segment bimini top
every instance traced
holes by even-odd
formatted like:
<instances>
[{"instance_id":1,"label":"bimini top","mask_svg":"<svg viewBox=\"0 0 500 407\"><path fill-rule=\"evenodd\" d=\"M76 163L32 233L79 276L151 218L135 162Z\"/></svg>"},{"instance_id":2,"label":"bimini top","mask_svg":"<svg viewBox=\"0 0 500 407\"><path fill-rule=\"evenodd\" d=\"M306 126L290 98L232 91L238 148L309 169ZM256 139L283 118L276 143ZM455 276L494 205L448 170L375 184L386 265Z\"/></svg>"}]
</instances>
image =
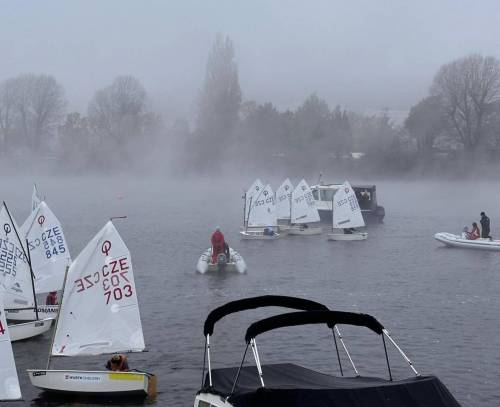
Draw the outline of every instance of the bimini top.
<instances>
[{"instance_id":1,"label":"bimini top","mask_svg":"<svg viewBox=\"0 0 500 407\"><path fill-rule=\"evenodd\" d=\"M367 327L377 334L381 335L384 329L383 325L372 316L365 314L348 312L332 311L328 311L318 310L320 311L295 312L277 315L258 321L250 325L246 332L245 339L247 343L260 334L271 330L283 327L303 325L314 324L326 324L331 328L338 324L361 326Z\"/></svg>"},{"instance_id":2,"label":"bimini top","mask_svg":"<svg viewBox=\"0 0 500 407\"><path fill-rule=\"evenodd\" d=\"M234 368L214 369L212 373L213 383L210 393L218 394L223 397L230 396L228 400L235 407L275 407L279 406L296 407L322 407L326 406L363 407L460 407L459 403L436 376L423 376L395 381L374 377L339 377L318 372L291 363L263 365L262 369L266 387L261 386L255 366L246 366L242 368L236 389L231 393L234 380L238 369ZM208 384L206 380L204 389L208 389Z\"/></svg>"},{"instance_id":3,"label":"bimini top","mask_svg":"<svg viewBox=\"0 0 500 407\"><path fill-rule=\"evenodd\" d=\"M274 306L307 311L316 310L328 310L328 307L320 303L310 300L287 296L267 295L242 299L227 303L211 311L204 324L204 336L213 335L214 327L217 322L224 317L230 314L246 310L254 309L262 307L270 307Z\"/></svg>"}]
</instances>

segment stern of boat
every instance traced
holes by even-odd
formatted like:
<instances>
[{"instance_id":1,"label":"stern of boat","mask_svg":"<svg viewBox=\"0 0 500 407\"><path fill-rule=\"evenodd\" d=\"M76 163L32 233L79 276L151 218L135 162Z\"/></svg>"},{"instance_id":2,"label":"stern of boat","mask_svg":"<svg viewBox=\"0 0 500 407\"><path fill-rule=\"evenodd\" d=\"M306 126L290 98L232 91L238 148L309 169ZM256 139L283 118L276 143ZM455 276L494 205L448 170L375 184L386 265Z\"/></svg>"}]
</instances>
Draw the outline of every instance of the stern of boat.
<instances>
[{"instance_id":1,"label":"stern of boat","mask_svg":"<svg viewBox=\"0 0 500 407\"><path fill-rule=\"evenodd\" d=\"M194 407L233 407L233 404L232 404L224 398L219 395L215 395L210 393L200 392L195 398Z\"/></svg>"}]
</instances>

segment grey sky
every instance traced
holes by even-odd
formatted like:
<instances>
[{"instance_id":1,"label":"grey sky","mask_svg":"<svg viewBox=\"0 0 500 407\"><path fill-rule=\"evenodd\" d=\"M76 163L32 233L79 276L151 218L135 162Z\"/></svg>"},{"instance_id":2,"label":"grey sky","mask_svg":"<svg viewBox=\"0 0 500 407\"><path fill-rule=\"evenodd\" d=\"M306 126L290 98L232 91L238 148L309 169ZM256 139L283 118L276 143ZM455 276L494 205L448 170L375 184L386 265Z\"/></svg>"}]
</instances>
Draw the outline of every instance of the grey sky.
<instances>
[{"instance_id":1,"label":"grey sky","mask_svg":"<svg viewBox=\"0 0 500 407\"><path fill-rule=\"evenodd\" d=\"M84 110L95 90L108 84L117 74L131 74L138 77L146 87L159 111L170 116L194 113L196 96L202 82L208 50L217 32L228 34L235 44L244 99L275 102L280 108L296 107L308 94L315 92L333 105L338 103L358 111L374 108L406 109L425 95L435 72L440 65L454 58L473 52L500 57L500 2L496 0L398 1L369 0L319 1L224 0L214 1L89 0L71 1L0 1L0 79L27 72L52 74L63 84L72 109Z\"/></svg>"}]
</instances>

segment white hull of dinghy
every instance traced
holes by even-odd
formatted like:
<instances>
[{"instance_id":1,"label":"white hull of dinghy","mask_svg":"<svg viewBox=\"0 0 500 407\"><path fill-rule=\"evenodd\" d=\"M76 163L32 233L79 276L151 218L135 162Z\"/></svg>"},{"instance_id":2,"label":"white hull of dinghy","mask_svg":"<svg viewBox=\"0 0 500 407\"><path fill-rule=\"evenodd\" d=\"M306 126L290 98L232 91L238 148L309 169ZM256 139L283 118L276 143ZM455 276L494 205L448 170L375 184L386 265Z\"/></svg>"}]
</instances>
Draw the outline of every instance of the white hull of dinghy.
<instances>
[{"instance_id":1,"label":"white hull of dinghy","mask_svg":"<svg viewBox=\"0 0 500 407\"><path fill-rule=\"evenodd\" d=\"M40 335L46 332L51 328L52 322L54 319L54 317L47 318L33 321L18 324L8 325L10 336L11 342L27 339Z\"/></svg>"},{"instance_id":2,"label":"white hull of dinghy","mask_svg":"<svg viewBox=\"0 0 500 407\"><path fill-rule=\"evenodd\" d=\"M229 248L230 256L230 261L225 265L224 272L232 272L245 273L247 267L245 262L241 255L238 252L231 248ZM201 255L198 261L196 269L199 273L204 274L208 272L219 272L219 265L211 263L212 251L211 247Z\"/></svg>"},{"instance_id":3,"label":"white hull of dinghy","mask_svg":"<svg viewBox=\"0 0 500 407\"><path fill-rule=\"evenodd\" d=\"M500 251L500 240L495 240L483 239L469 240L464 238L460 235L450 234L452 233L441 232L443 233L436 233L434 238L444 244L451 247L455 247L473 249Z\"/></svg>"},{"instance_id":4,"label":"white hull of dinghy","mask_svg":"<svg viewBox=\"0 0 500 407\"><path fill-rule=\"evenodd\" d=\"M247 231L240 231L241 238L245 240L273 240L277 239L281 236L279 233L275 233L272 235L266 235L263 230L261 231L249 230Z\"/></svg>"},{"instance_id":5,"label":"white hull of dinghy","mask_svg":"<svg viewBox=\"0 0 500 407\"><path fill-rule=\"evenodd\" d=\"M34 309L18 309L20 310L13 309L5 310L6 319L9 321L32 321L36 319L36 314ZM59 309L59 305L38 305L38 317L41 319L53 317L54 318L56 317Z\"/></svg>"},{"instance_id":6,"label":"white hull of dinghy","mask_svg":"<svg viewBox=\"0 0 500 407\"><path fill-rule=\"evenodd\" d=\"M289 235L303 236L307 236L316 235L322 234L322 228L317 226L310 226L306 228L302 226L296 225L292 225L294 226L279 226L280 230Z\"/></svg>"},{"instance_id":7,"label":"white hull of dinghy","mask_svg":"<svg viewBox=\"0 0 500 407\"><path fill-rule=\"evenodd\" d=\"M44 391L64 393L104 395L108 396L113 395L141 394L146 395L151 394L150 380L155 376L142 372L123 372L101 371L67 370L39 370L29 369L27 371L32 385Z\"/></svg>"},{"instance_id":8,"label":"white hull of dinghy","mask_svg":"<svg viewBox=\"0 0 500 407\"><path fill-rule=\"evenodd\" d=\"M364 232L355 232L350 234L336 233L328 234L328 240L331 241L357 241L366 240L368 235L368 233Z\"/></svg>"}]
</instances>

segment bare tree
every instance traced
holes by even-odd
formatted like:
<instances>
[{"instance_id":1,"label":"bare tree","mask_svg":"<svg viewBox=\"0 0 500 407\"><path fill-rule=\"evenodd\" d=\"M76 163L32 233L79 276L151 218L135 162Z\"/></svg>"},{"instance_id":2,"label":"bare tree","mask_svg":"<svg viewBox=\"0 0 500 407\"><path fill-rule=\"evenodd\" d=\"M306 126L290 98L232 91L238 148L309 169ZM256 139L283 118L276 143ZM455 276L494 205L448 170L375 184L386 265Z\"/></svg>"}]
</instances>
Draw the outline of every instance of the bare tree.
<instances>
[{"instance_id":1,"label":"bare tree","mask_svg":"<svg viewBox=\"0 0 500 407\"><path fill-rule=\"evenodd\" d=\"M500 98L500 61L492 57L485 57L475 54L451 62L441 67L434 79L431 89L431 94L439 97L455 131L467 151L475 150L485 134L484 124L490 111L490 105Z\"/></svg>"},{"instance_id":2,"label":"bare tree","mask_svg":"<svg viewBox=\"0 0 500 407\"><path fill-rule=\"evenodd\" d=\"M16 110L16 94L15 79L7 79L0 84L0 154L4 155L12 149L13 145L13 140L12 140L15 127L15 122L17 113Z\"/></svg>"}]
</instances>

